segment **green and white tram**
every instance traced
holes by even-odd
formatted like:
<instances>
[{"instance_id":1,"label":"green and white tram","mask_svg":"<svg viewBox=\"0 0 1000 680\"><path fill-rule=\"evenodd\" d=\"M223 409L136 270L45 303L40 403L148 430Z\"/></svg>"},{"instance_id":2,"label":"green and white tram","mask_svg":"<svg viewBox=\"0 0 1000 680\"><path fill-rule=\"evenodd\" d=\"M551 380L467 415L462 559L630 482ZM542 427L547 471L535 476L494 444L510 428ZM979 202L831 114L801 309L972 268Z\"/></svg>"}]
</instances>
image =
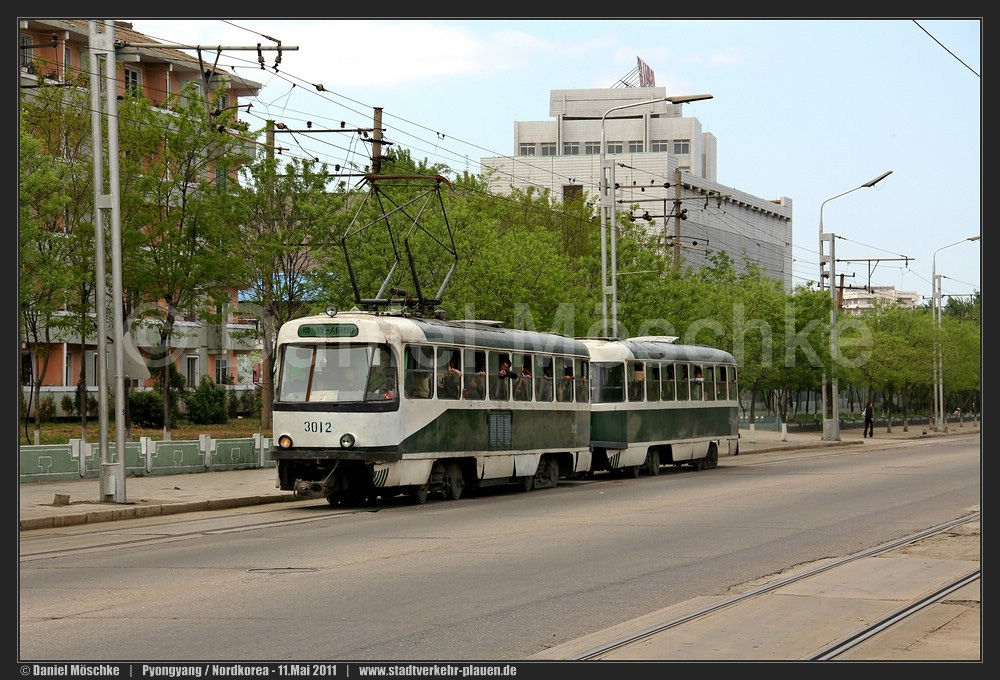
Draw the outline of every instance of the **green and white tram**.
<instances>
[{"instance_id":1,"label":"green and white tram","mask_svg":"<svg viewBox=\"0 0 1000 680\"><path fill-rule=\"evenodd\" d=\"M451 321L400 314L351 311L303 318L283 323L276 341L277 384L273 406L273 458L278 464L278 486L303 498L324 497L332 504L353 503L406 493L422 504L432 492L457 500L465 489L497 484L515 484L524 489L557 485L559 478L587 473L591 469L589 364L587 347L581 341L554 334L505 329L486 321Z\"/></svg>"},{"instance_id":2,"label":"green and white tram","mask_svg":"<svg viewBox=\"0 0 1000 680\"><path fill-rule=\"evenodd\" d=\"M690 465L699 470L717 467L720 452L738 456L739 449L737 371L736 361L730 353L705 346L676 344L677 338L666 336L645 336L625 340L607 339L583 339L590 355L592 388L591 443L594 470L620 471L635 477L642 472L657 475L661 465Z\"/></svg>"}]
</instances>

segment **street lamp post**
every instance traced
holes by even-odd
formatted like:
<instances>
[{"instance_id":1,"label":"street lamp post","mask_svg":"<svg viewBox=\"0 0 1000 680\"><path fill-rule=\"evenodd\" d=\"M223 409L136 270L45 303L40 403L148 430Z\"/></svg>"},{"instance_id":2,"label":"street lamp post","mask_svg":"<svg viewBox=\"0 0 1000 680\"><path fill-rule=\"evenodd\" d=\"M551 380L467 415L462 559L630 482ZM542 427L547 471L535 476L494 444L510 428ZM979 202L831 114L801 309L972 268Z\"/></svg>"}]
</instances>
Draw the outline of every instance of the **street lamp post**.
<instances>
[{"instance_id":1,"label":"street lamp post","mask_svg":"<svg viewBox=\"0 0 1000 680\"><path fill-rule=\"evenodd\" d=\"M834 234L824 234L823 221L823 210L826 203L860 189L873 187L892 173L891 169L863 184L824 200L821 204L819 219L819 238L820 276L819 283L821 290L826 274L824 265L829 264L829 285L832 301L830 321L831 378L829 391L827 387L827 381L824 373L822 390L824 401L823 428L823 441L839 441L839 412L837 374L835 367L838 356L837 314L838 300L835 276ZM824 254L824 244L828 240L830 244L829 256Z\"/></svg>"},{"instance_id":2,"label":"street lamp post","mask_svg":"<svg viewBox=\"0 0 1000 680\"><path fill-rule=\"evenodd\" d=\"M941 346L940 330L942 323L942 300L940 278L936 273L936 255L940 250L969 241L978 241L981 237L977 235L959 240L941 247L935 250L932 257L932 321L936 330L934 345L934 362L933 366L934 380L934 399L935 421L936 430L940 432L947 432L947 426L945 416L943 379L943 354Z\"/></svg>"},{"instance_id":3,"label":"street lamp post","mask_svg":"<svg viewBox=\"0 0 1000 680\"><path fill-rule=\"evenodd\" d=\"M616 338L618 329L617 310L616 213L612 196L608 188L614 186L614 166L606 161L606 134L605 123L608 115L622 109L664 102L679 104L703 100L712 99L714 95L706 94L671 96L630 103L608 109L601 117L600 159L601 231L602 285L602 307L603 337L608 338L608 310L607 297L609 293L612 297L613 332ZM611 216L611 284L608 286L607 241L609 211ZM608 171L610 169L610 185Z\"/></svg>"}]
</instances>

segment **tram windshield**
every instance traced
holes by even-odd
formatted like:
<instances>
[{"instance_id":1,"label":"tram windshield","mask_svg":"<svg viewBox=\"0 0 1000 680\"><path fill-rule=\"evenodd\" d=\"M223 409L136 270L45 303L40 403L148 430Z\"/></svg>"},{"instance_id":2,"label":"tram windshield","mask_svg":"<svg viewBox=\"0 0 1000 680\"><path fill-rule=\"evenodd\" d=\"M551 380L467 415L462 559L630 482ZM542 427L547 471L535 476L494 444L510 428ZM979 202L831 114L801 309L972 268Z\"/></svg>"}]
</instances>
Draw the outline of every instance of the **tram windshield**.
<instances>
[{"instance_id":1,"label":"tram windshield","mask_svg":"<svg viewBox=\"0 0 1000 680\"><path fill-rule=\"evenodd\" d=\"M284 346L281 358L281 368L276 400L286 402L340 402L383 401L397 398L395 361L388 345L334 345L307 344Z\"/></svg>"}]
</instances>

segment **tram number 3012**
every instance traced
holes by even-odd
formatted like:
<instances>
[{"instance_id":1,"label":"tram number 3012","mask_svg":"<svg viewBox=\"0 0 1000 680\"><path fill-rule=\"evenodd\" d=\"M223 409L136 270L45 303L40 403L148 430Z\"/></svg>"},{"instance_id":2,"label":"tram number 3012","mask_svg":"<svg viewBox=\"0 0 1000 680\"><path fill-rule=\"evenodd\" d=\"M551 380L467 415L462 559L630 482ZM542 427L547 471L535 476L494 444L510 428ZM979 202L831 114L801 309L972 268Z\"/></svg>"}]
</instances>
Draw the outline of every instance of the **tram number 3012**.
<instances>
[{"instance_id":1,"label":"tram number 3012","mask_svg":"<svg viewBox=\"0 0 1000 680\"><path fill-rule=\"evenodd\" d=\"M314 421L304 421L304 431L307 433L332 433L332 425L330 422Z\"/></svg>"}]
</instances>

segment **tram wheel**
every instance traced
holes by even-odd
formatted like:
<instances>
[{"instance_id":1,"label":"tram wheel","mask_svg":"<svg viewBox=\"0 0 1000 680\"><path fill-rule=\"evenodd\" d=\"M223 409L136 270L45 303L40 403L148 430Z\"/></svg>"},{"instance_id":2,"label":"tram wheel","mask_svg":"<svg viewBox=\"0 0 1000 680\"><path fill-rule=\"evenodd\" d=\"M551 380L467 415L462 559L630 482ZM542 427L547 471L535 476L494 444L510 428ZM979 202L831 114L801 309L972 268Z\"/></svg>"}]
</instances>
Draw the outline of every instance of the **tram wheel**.
<instances>
[{"instance_id":1,"label":"tram wheel","mask_svg":"<svg viewBox=\"0 0 1000 680\"><path fill-rule=\"evenodd\" d=\"M629 466L623 469L623 474L630 478L638 478L640 475L643 466L639 465Z\"/></svg>"},{"instance_id":2,"label":"tram wheel","mask_svg":"<svg viewBox=\"0 0 1000 680\"><path fill-rule=\"evenodd\" d=\"M647 473L651 476L657 476L660 472L660 463L658 451L648 451L645 463L645 468Z\"/></svg>"},{"instance_id":3,"label":"tram wheel","mask_svg":"<svg viewBox=\"0 0 1000 680\"><path fill-rule=\"evenodd\" d=\"M427 484L414 486L412 493L413 499L417 504L423 504L427 502L429 491Z\"/></svg>"},{"instance_id":4,"label":"tram wheel","mask_svg":"<svg viewBox=\"0 0 1000 680\"><path fill-rule=\"evenodd\" d=\"M534 476L526 476L521 478L520 477L521 490L525 492L531 491L534 487Z\"/></svg>"},{"instance_id":5,"label":"tram wheel","mask_svg":"<svg viewBox=\"0 0 1000 680\"><path fill-rule=\"evenodd\" d=\"M460 467L455 464L451 464L446 468L445 481L445 495L450 500L457 500L461 498L464 482Z\"/></svg>"},{"instance_id":6,"label":"tram wheel","mask_svg":"<svg viewBox=\"0 0 1000 680\"><path fill-rule=\"evenodd\" d=\"M554 460L548 460L545 462L547 477L547 487L555 487L558 485L559 475L559 469L558 462Z\"/></svg>"},{"instance_id":7,"label":"tram wheel","mask_svg":"<svg viewBox=\"0 0 1000 680\"><path fill-rule=\"evenodd\" d=\"M326 496L326 499L329 505L335 506L339 505L342 499L340 492L333 492Z\"/></svg>"},{"instance_id":8,"label":"tram wheel","mask_svg":"<svg viewBox=\"0 0 1000 680\"><path fill-rule=\"evenodd\" d=\"M707 470L708 469L716 469L718 465L718 449L716 444L710 445L708 453L705 460Z\"/></svg>"},{"instance_id":9,"label":"tram wheel","mask_svg":"<svg viewBox=\"0 0 1000 680\"><path fill-rule=\"evenodd\" d=\"M699 458L692 461L692 467L697 471L703 471L706 467L706 462L705 458Z\"/></svg>"}]
</instances>

